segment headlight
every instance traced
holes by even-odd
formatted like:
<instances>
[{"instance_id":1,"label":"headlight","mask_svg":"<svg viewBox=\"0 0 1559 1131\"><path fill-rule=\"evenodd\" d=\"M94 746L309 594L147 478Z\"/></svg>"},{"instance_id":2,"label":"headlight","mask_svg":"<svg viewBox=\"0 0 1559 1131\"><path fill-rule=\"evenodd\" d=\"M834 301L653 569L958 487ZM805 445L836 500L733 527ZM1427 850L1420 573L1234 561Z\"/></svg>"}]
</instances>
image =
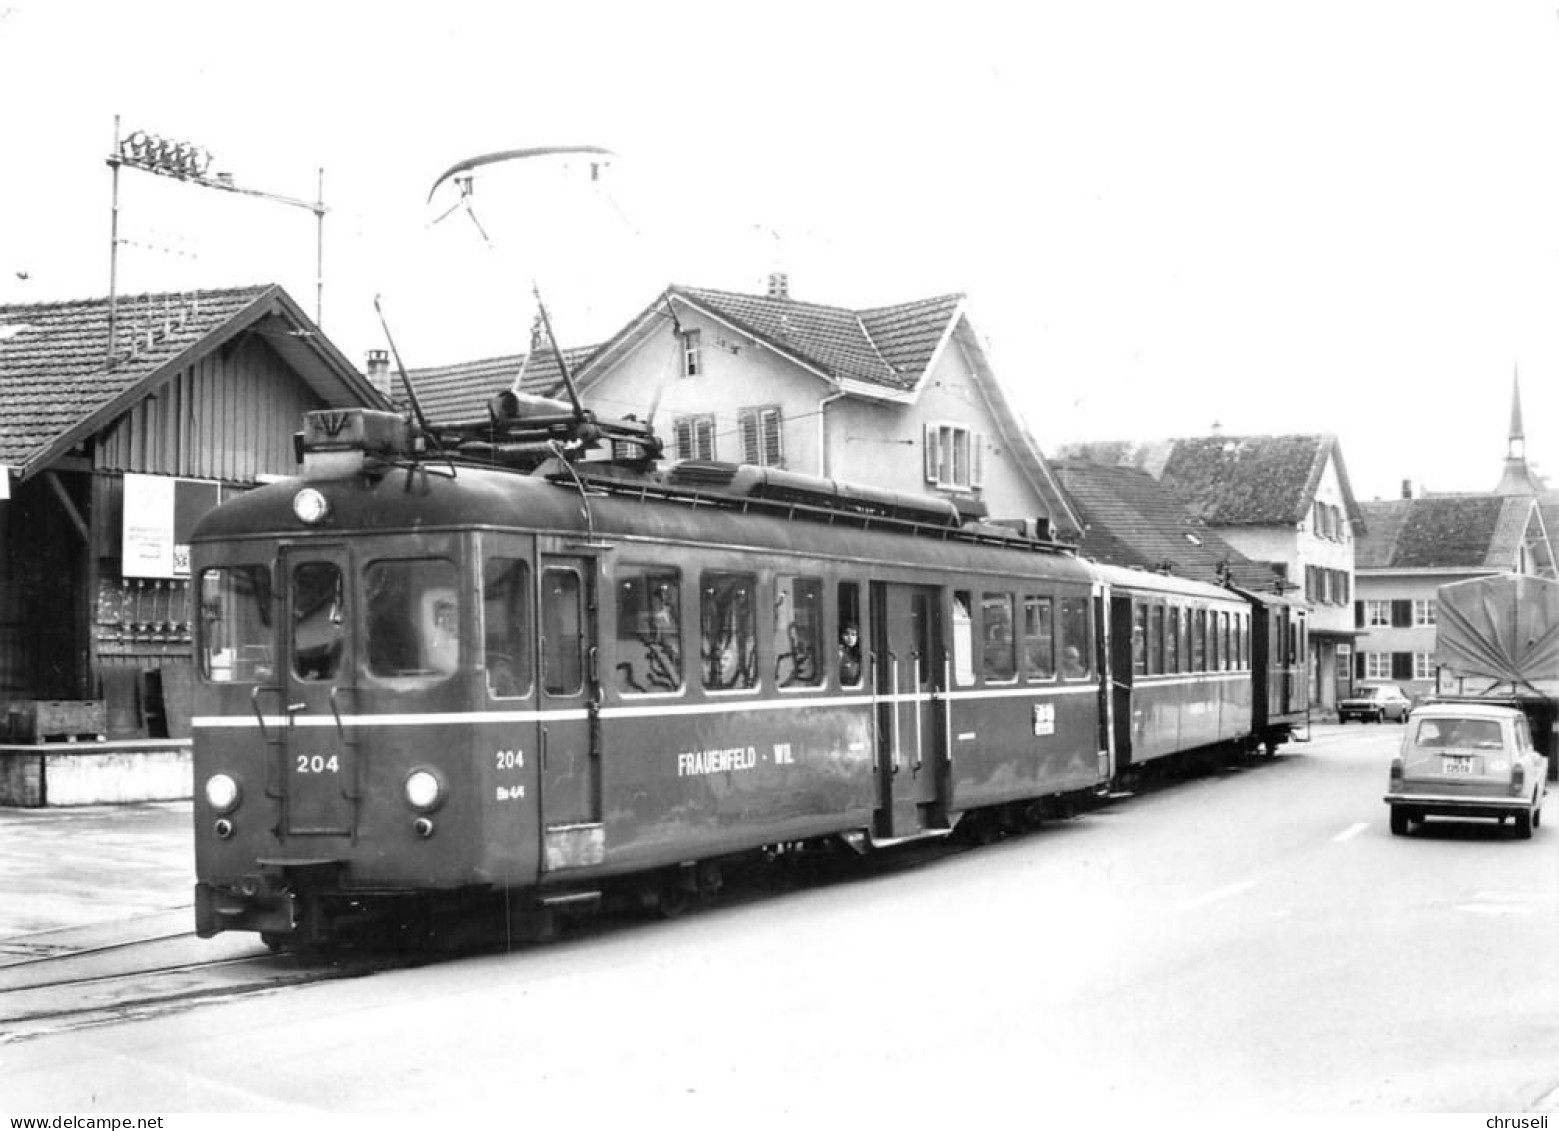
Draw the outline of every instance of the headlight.
<instances>
[{"instance_id":1,"label":"headlight","mask_svg":"<svg viewBox=\"0 0 1559 1131\"><path fill-rule=\"evenodd\" d=\"M240 789L235 779L225 774L215 774L208 779L204 788L206 800L215 812L224 814L236 809L240 799Z\"/></svg>"},{"instance_id":2,"label":"headlight","mask_svg":"<svg viewBox=\"0 0 1559 1131\"><path fill-rule=\"evenodd\" d=\"M413 809L423 812L431 811L439 806L443 799L443 784L432 771L419 769L409 774L404 782L404 791L407 802Z\"/></svg>"},{"instance_id":3,"label":"headlight","mask_svg":"<svg viewBox=\"0 0 1559 1131\"><path fill-rule=\"evenodd\" d=\"M322 521L329 513L329 502L319 490L310 487L300 490L293 498L293 510L298 519L308 525L313 525Z\"/></svg>"}]
</instances>

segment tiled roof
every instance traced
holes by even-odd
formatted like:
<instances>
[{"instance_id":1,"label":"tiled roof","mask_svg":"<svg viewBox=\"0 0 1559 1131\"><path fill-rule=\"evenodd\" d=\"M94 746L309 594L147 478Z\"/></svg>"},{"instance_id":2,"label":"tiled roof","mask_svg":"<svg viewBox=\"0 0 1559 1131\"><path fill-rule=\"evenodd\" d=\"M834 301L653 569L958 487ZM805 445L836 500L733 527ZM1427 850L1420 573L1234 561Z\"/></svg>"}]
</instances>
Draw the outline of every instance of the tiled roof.
<instances>
[{"instance_id":1,"label":"tiled roof","mask_svg":"<svg viewBox=\"0 0 1559 1131\"><path fill-rule=\"evenodd\" d=\"M1184 503L1143 470L1080 459L1052 461L1051 465L1074 504L1085 527L1079 549L1083 555L1108 564L1154 570L1166 569L1177 576L1212 582L1220 581L1220 567L1226 564L1235 583L1254 590L1269 589L1275 576L1269 564L1249 560L1188 510Z\"/></svg>"},{"instance_id":2,"label":"tiled roof","mask_svg":"<svg viewBox=\"0 0 1559 1131\"><path fill-rule=\"evenodd\" d=\"M1306 519L1326 459L1334 445L1330 437L1315 434L1247 437L1215 436L1177 440L1164 469L1161 481L1184 497L1205 520L1220 525L1290 525Z\"/></svg>"},{"instance_id":3,"label":"tiled roof","mask_svg":"<svg viewBox=\"0 0 1559 1131\"><path fill-rule=\"evenodd\" d=\"M120 297L116 303L115 349L110 359L109 303L106 298L41 304L0 306L0 464L19 466L77 424L111 403L261 299L277 291L272 285L182 294L148 294Z\"/></svg>"},{"instance_id":4,"label":"tiled roof","mask_svg":"<svg viewBox=\"0 0 1559 1131\"><path fill-rule=\"evenodd\" d=\"M1349 519L1361 520L1336 440L1332 435L1214 436L1139 443L1107 441L1067 445L1060 450L1065 456L1085 458L1100 464L1130 466L1146 471L1183 498L1196 514L1212 525L1291 525L1304 520L1329 460L1333 462L1346 499Z\"/></svg>"},{"instance_id":5,"label":"tiled roof","mask_svg":"<svg viewBox=\"0 0 1559 1131\"><path fill-rule=\"evenodd\" d=\"M545 396L560 396L564 387L562 372L552 350L537 350L527 366L525 354L513 354L444 366L412 369L408 372L426 416L431 422L440 423L484 418L489 400L498 393L512 387L523 366L522 391ZM571 373L596 350L595 346L564 349L563 354ZM397 377L392 383L395 404L404 407L404 391Z\"/></svg>"},{"instance_id":6,"label":"tiled roof","mask_svg":"<svg viewBox=\"0 0 1559 1131\"><path fill-rule=\"evenodd\" d=\"M1416 569L1512 569L1531 517L1532 498L1485 495L1457 495L1361 503L1369 533L1357 541L1356 568L1363 570Z\"/></svg>"},{"instance_id":7,"label":"tiled roof","mask_svg":"<svg viewBox=\"0 0 1559 1131\"><path fill-rule=\"evenodd\" d=\"M913 389L926 370L964 300L963 294L950 294L896 305L857 311L776 297L751 295L674 285L670 290L756 338L811 365L836 380L852 380L896 390Z\"/></svg>"}]
</instances>

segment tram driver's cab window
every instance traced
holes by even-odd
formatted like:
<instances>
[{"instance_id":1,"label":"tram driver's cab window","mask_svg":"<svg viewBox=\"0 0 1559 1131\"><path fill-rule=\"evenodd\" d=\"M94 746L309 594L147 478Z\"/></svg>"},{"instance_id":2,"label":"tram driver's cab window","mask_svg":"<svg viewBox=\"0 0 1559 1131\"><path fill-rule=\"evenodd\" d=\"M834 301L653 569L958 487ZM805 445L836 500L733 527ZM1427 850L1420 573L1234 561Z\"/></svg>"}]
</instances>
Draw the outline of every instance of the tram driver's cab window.
<instances>
[{"instance_id":1,"label":"tram driver's cab window","mask_svg":"<svg viewBox=\"0 0 1559 1131\"><path fill-rule=\"evenodd\" d=\"M483 618L484 664L489 693L496 697L516 697L526 695L531 689L530 644L533 634L530 627L531 603L529 565L523 560L491 556L484 564L483 585Z\"/></svg>"},{"instance_id":2,"label":"tram driver's cab window","mask_svg":"<svg viewBox=\"0 0 1559 1131\"><path fill-rule=\"evenodd\" d=\"M274 648L275 627L270 568L256 564L210 569L202 572L198 587L199 608L196 645L201 675L210 682L270 682L275 679Z\"/></svg>"},{"instance_id":3,"label":"tram driver's cab window","mask_svg":"<svg viewBox=\"0 0 1559 1131\"><path fill-rule=\"evenodd\" d=\"M297 564L292 571L290 601L292 616L292 666L295 677L304 681L321 681L334 679L338 673L345 646L345 600L342 574L334 563L319 561L308 561Z\"/></svg>"},{"instance_id":4,"label":"tram driver's cab window","mask_svg":"<svg viewBox=\"0 0 1559 1131\"><path fill-rule=\"evenodd\" d=\"M453 562L443 559L382 560L368 565L363 574L366 633L366 660L369 674L382 679L408 682L441 680L453 675L459 666L461 625L458 572Z\"/></svg>"}]
</instances>

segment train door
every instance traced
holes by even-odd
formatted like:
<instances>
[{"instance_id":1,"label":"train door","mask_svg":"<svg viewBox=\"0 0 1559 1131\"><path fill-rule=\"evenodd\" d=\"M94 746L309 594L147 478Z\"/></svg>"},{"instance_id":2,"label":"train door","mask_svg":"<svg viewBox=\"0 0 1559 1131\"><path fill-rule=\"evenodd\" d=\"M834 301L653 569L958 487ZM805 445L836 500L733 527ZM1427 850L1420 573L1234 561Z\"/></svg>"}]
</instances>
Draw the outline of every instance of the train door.
<instances>
[{"instance_id":1,"label":"train door","mask_svg":"<svg viewBox=\"0 0 1559 1131\"><path fill-rule=\"evenodd\" d=\"M282 654L287 657L274 690L280 693L281 725L267 728L267 738L275 746L286 835L350 835L354 829L358 794L355 728L343 721L355 713L355 659L348 618L351 569L346 546L284 546L280 552L285 611L280 624ZM256 691L256 709L263 710L271 704L262 704L264 687Z\"/></svg>"},{"instance_id":2,"label":"train door","mask_svg":"<svg viewBox=\"0 0 1559 1131\"><path fill-rule=\"evenodd\" d=\"M1108 632L1109 658L1108 677L1111 699L1110 713L1112 721L1116 774L1125 771L1132 761L1132 698L1134 674L1133 655L1133 610L1130 595L1108 595L1109 617Z\"/></svg>"},{"instance_id":3,"label":"train door","mask_svg":"<svg viewBox=\"0 0 1559 1131\"><path fill-rule=\"evenodd\" d=\"M1115 738L1114 721L1117 714L1115 702L1109 648L1114 635L1110 630L1108 615L1110 589L1095 583L1090 600L1092 623L1097 626L1094 645L1095 669L1099 676L1097 703L1098 728L1097 736L1100 779L1107 781L1114 777L1117 768L1118 748Z\"/></svg>"},{"instance_id":4,"label":"train door","mask_svg":"<svg viewBox=\"0 0 1559 1131\"><path fill-rule=\"evenodd\" d=\"M938 783L945 771L944 726L939 723L937 693L944 665L937 612L938 590L928 587L874 583L871 606L874 688L878 703L878 738L879 804L875 836L885 839L906 837L945 823L938 811Z\"/></svg>"},{"instance_id":5,"label":"train door","mask_svg":"<svg viewBox=\"0 0 1559 1131\"><path fill-rule=\"evenodd\" d=\"M604 857L604 830L602 826L599 733L599 679L596 644L596 559L586 556L542 554L539 574L540 680L539 751L544 870L599 864Z\"/></svg>"}]
</instances>

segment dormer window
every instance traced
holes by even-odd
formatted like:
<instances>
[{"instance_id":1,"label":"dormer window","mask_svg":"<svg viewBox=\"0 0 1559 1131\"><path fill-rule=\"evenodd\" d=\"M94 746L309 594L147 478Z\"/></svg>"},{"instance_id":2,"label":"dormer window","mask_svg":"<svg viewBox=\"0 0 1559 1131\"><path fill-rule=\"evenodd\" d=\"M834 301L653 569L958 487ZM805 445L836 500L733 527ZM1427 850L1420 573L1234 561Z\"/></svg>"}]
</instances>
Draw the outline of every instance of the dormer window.
<instances>
[{"instance_id":1,"label":"dormer window","mask_svg":"<svg viewBox=\"0 0 1559 1131\"><path fill-rule=\"evenodd\" d=\"M685 331L681 334L683 361L683 377L693 377L702 374L701 345L701 331L694 329Z\"/></svg>"}]
</instances>

